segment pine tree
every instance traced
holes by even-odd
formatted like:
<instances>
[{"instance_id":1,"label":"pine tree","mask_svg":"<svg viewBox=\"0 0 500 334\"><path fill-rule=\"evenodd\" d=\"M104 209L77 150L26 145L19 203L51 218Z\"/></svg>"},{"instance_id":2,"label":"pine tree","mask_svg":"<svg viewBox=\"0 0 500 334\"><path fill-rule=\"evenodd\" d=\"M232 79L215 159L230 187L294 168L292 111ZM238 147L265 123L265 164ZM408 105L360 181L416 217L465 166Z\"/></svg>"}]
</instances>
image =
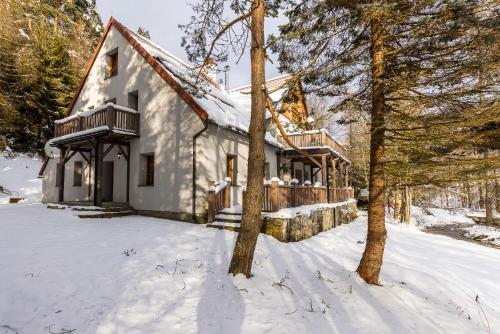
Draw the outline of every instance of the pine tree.
<instances>
[{"instance_id":1,"label":"pine tree","mask_svg":"<svg viewBox=\"0 0 500 334\"><path fill-rule=\"evenodd\" d=\"M234 248L229 271L232 275L243 274L249 279L251 272L254 253L262 222L261 212L263 207L264 195L263 181L265 174L265 155L264 151L265 113L267 98L265 88L265 72L266 50L264 34L265 17L270 15L275 16L280 0L227 1L223 0L201 0L192 6L195 15L189 24L181 27L186 34L183 43L191 61L200 64L200 72L210 58L219 64L228 60L230 50L236 50L236 55L240 55L250 46L251 66L251 115L248 135L249 139L248 172L246 192L243 204L243 212L241 225ZM236 18L226 18L225 13L227 5L236 14Z\"/></svg>"},{"instance_id":2,"label":"pine tree","mask_svg":"<svg viewBox=\"0 0 500 334\"><path fill-rule=\"evenodd\" d=\"M0 125L0 137L4 143L9 145L16 150L25 151L40 150L46 141L53 136L53 121L62 117L73 96L76 86L96 43L102 29L102 23L95 9L95 2L86 0L72 1L65 0L41 1L29 0L20 2L11 0L6 0L0 4L0 51L2 55L0 70L0 114L2 118Z\"/></svg>"},{"instance_id":3,"label":"pine tree","mask_svg":"<svg viewBox=\"0 0 500 334\"><path fill-rule=\"evenodd\" d=\"M482 129L498 116L497 104L493 99L498 89L498 67L494 57L480 57L478 49L488 49L498 55L498 41L493 38L498 16L493 1L393 1L384 3L359 1L305 1L293 1L294 5L287 13L289 22L281 27L281 35L268 41L279 55L282 70L303 74L307 92L333 97L332 111L344 112L349 104L357 105L361 120L364 114L369 114L371 123L369 222L367 244L358 271L367 282L376 284L382 262L385 234L383 204L386 178L392 179L400 188L415 182L425 184L437 175L444 176L444 170L459 163L466 170L473 160L491 167L492 160L471 158L471 148L481 146L479 131L473 131L473 125ZM491 98L478 108L477 98L482 91ZM480 66L490 79L478 83L477 74ZM386 173L387 169L394 171L393 176ZM420 166L413 172L412 166Z\"/></svg>"}]
</instances>

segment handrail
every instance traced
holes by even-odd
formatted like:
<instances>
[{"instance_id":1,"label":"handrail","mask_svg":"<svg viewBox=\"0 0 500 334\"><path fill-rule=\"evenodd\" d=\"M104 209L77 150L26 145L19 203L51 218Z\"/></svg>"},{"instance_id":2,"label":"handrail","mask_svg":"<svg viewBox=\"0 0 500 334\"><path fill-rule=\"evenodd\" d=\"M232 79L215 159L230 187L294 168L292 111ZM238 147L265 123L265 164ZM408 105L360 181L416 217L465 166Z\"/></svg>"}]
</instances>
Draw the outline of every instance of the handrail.
<instances>
[{"instance_id":1,"label":"handrail","mask_svg":"<svg viewBox=\"0 0 500 334\"><path fill-rule=\"evenodd\" d=\"M207 217L208 223L212 223L215 219L215 215L221 210L225 208L229 208L231 206L230 202L231 198L231 178L227 177L224 181L220 181L216 187L214 181L209 181L208 200L208 210Z\"/></svg>"},{"instance_id":2,"label":"handrail","mask_svg":"<svg viewBox=\"0 0 500 334\"><path fill-rule=\"evenodd\" d=\"M349 151L336 141L327 131L323 130L319 130L315 131L308 131L301 133L291 133L286 135L296 147L302 148L319 147L326 146L330 147L335 151L347 159L349 158ZM282 136L278 135L277 140L286 148L291 148Z\"/></svg>"},{"instance_id":3,"label":"handrail","mask_svg":"<svg viewBox=\"0 0 500 334\"><path fill-rule=\"evenodd\" d=\"M128 132L135 135L139 135L139 113L131 111L121 107L109 104L104 107L90 113L88 111L81 114L74 115L58 121L55 125L55 137L59 137L104 126L107 126L111 130L118 130Z\"/></svg>"},{"instance_id":4,"label":"handrail","mask_svg":"<svg viewBox=\"0 0 500 334\"><path fill-rule=\"evenodd\" d=\"M285 208L324 203L332 203L345 201L351 198L354 198L354 192L352 188L329 188L322 186L318 187L290 185L280 185L278 180L272 180L270 185L265 183L264 188L264 200L263 211L271 212L275 212Z\"/></svg>"}]
</instances>

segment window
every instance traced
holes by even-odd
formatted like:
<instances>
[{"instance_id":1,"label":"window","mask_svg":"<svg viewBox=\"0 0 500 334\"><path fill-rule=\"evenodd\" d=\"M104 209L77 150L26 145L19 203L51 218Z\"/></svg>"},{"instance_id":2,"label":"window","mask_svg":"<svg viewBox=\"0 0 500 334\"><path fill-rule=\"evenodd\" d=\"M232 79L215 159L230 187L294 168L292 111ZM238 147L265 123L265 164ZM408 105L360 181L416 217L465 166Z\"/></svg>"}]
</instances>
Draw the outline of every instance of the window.
<instances>
[{"instance_id":1,"label":"window","mask_svg":"<svg viewBox=\"0 0 500 334\"><path fill-rule=\"evenodd\" d=\"M73 182L73 186L82 186L82 175L83 165L82 161L75 161L74 164Z\"/></svg>"},{"instance_id":2,"label":"window","mask_svg":"<svg viewBox=\"0 0 500 334\"><path fill-rule=\"evenodd\" d=\"M116 105L116 98L117 97L106 100L104 104L111 103L112 103Z\"/></svg>"},{"instance_id":3,"label":"window","mask_svg":"<svg viewBox=\"0 0 500 334\"><path fill-rule=\"evenodd\" d=\"M106 77L104 78L109 78L114 76L118 74L118 49L116 48L106 54Z\"/></svg>"},{"instance_id":4,"label":"window","mask_svg":"<svg viewBox=\"0 0 500 334\"><path fill-rule=\"evenodd\" d=\"M140 186L153 186L154 184L154 169L155 165L154 160L154 156L153 152L148 154L142 154L141 157L141 167L142 173L141 182Z\"/></svg>"},{"instance_id":5,"label":"window","mask_svg":"<svg viewBox=\"0 0 500 334\"><path fill-rule=\"evenodd\" d=\"M267 161L265 164L265 179L268 180L270 179L270 165Z\"/></svg>"},{"instance_id":6,"label":"window","mask_svg":"<svg viewBox=\"0 0 500 334\"><path fill-rule=\"evenodd\" d=\"M234 185L238 184L237 183L237 157L233 155L227 155L227 177L231 178L231 183Z\"/></svg>"},{"instance_id":7,"label":"window","mask_svg":"<svg viewBox=\"0 0 500 334\"><path fill-rule=\"evenodd\" d=\"M138 111L138 91L136 90L137 91L130 92L128 95L128 108Z\"/></svg>"},{"instance_id":8,"label":"window","mask_svg":"<svg viewBox=\"0 0 500 334\"><path fill-rule=\"evenodd\" d=\"M59 187L61 185L60 172L61 168L61 164L59 163L57 163L56 170L56 187Z\"/></svg>"}]
</instances>

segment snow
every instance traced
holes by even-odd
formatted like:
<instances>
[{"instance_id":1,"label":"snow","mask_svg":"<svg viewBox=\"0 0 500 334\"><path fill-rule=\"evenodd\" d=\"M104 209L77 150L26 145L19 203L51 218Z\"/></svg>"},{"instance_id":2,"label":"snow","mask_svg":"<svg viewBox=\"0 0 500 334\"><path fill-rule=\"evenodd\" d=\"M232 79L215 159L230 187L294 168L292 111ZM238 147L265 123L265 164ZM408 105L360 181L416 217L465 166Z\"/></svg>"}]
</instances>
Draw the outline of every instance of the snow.
<instances>
[{"instance_id":1,"label":"snow","mask_svg":"<svg viewBox=\"0 0 500 334\"><path fill-rule=\"evenodd\" d=\"M263 215L264 217L273 218L282 218L284 219L293 218L297 215L305 215L310 216L312 212L320 209L327 208L332 208L340 206L347 204L355 203L357 201L354 199L349 199L351 200L341 202L331 203L321 203L317 204L300 206L291 208L282 209L276 212L264 212Z\"/></svg>"},{"instance_id":2,"label":"snow","mask_svg":"<svg viewBox=\"0 0 500 334\"><path fill-rule=\"evenodd\" d=\"M208 228L204 226L159 219L134 216L110 219L79 219L66 210L49 210L39 204L0 205L0 283L0 329L12 328L19 333L44 333L75 329L75 333L347 333L489 333L498 333L500 326L500 270L500 254L498 250L467 242L430 234L403 225L387 224L388 236L381 277L382 286L368 286L354 273L365 246L366 215L362 215L355 222L322 233L310 239L295 243L281 243L267 235L260 234L255 253L252 278L232 277L227 272L236 233Z\"/></svg>"},{"instance_id":3,"label":"snow","mask_svg":"<svg viewBox=\"0 0 500 334\"><path fill-rule=\"evenodd\" d=\"M430 208L424 209L419 207L413 206L412 209L412 223L421 228L429 227L435 225L456 224L473 224L475 223L469 218L465 216L469 211L461 209L451 210L439 208Z\"/></svg>"},{"instance_id":4,"label":"snow","mask_svg":"<svg viewBox=\"0 0 500 334\"><path fill-rule=\"evenodd\" d=\"M109 131L109 126L107 125L103 125L103 126L92 128L86 130L80 131L62 136L58 137L57 136L57 141L69 139L74 137L78 137L84 135L95 133L103 131Z\"/></svg>"},{"instance_id":5,"label":"snow","mask_svg":"<svg viewBox=\"0 0 500 334\"><path fill-rule=\"evenodd\" d=\"M465 229L469 232L465 236L478 240L483 240L494 244L500 246L500 230L492 226L474 225Z\"/></svg>"},{"instance_id":6,"label":"snow","mask_svg":"<svg viewBox=\"0 0 500 334\"><path fill-rule=\"evenodd\" d=\"M109 106L119 110L131 113L139 113L136 110L114 104L114 103L109 102L99 107L98 107L81 112L77 112L67 117L57 120L55 120L54 124L61 124L73 119L80 117L87 117L104 110Z\"/></svg>"},{"instance_id":7,"label":"snow","mask_svg":"<svg viewBox=\"0 0 500 334\"><path fill-rule=\"evenodd\" d=\"M12 194L11 195L0 193L0 204L8 203L10 197L22 197L24 198L23 202L28 203L36 202L40 200L41 192L41 179L37 178L38 172L41 165L41 159L37 157L33 157L23 154L15 154L10 159L6 153L0 153L0 186L1 186Z\"/></svg>"},{"instance_id":8,"label":"snow","mask_svg":"<svg viewBox=\"0 0 500 334\"><path fill-rule=\"evenodd\" d=\"M131 34L141 45L145 50L158 60L161 65L171 74L175 81L187 90L199 106L207 112L209 120L222 127L229 128L233 128L245 132L249 131L251 111L251 105L250 96L237 92L227 92L216 87L214 83L209 81L203 76L198 74L195 68L183 62L153 42L128 30ZM266 132L265 137L266 142L277 147L283 147L269 132Z\"/></svg>"}]
</instances>

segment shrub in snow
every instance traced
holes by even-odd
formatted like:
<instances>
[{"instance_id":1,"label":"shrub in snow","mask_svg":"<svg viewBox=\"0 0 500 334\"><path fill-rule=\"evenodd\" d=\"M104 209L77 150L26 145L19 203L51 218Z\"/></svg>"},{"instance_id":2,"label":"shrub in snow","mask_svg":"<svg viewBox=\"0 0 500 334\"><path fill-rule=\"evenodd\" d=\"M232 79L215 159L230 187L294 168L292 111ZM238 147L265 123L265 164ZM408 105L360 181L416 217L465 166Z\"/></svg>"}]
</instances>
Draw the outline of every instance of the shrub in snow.
<instances>
[{"instance_id":1,"label":"shrub in snow","mask_svg":"<svg viewBox=\"0 0 500 334\"><path fill-rule=\"evenodd\" d=\"M304 182L304 186L311 186L311 182L308 180Z\"/></svg>"},{"instance_id":2,"label":"shrub in snow","mask_svg":"<svg viewBox=\"0 0 500 334\"><path fill-rule=\"evenodd\" d=\"M299 183L299 180L294 178L294 180L293 178L290 182L290 184L295 185Z\"/></svg>"},{"instance_id":3,"label":"shrub in snow","mask_svg":"<svg viewBox=\"0 0 500 334\"><path fill-rule=\"evenodd\" d=\"M314 187L321 187L322 186L321 182L315 182Z\"/></svg>"}]
</instances>

